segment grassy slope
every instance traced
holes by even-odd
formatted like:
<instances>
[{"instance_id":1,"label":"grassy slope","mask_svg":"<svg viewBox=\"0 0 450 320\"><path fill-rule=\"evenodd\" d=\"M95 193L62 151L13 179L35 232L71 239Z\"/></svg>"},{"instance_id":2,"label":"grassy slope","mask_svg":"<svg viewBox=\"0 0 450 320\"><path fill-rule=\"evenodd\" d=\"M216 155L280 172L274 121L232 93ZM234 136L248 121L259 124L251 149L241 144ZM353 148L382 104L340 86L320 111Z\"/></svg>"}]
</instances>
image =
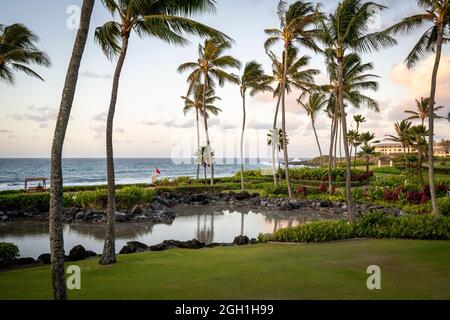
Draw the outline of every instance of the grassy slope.
<instances>
[{"instance_id":1,"label":"grassy slope","mask_svg":"<svg viewBox=\"0 0 450 320\"><path fill-rule=\"evenodd\" d=\"M389 240L359 240L348 242L304 245L298 244L266 244L243 247L207 249L198 251L174 250L163 252L150 252L119 257L117 265L105 267L98 266L96 259L79 262L82 272L82 290L69 292L70 299L382 299L450 299L450 242L403 241ZM0 299L51 299L50 274L48 266L31 269L0 273ZM366 267L373 264L380 265L382 273L382 290L370 291L366 288Z\"/></svg>"}]
</instances>

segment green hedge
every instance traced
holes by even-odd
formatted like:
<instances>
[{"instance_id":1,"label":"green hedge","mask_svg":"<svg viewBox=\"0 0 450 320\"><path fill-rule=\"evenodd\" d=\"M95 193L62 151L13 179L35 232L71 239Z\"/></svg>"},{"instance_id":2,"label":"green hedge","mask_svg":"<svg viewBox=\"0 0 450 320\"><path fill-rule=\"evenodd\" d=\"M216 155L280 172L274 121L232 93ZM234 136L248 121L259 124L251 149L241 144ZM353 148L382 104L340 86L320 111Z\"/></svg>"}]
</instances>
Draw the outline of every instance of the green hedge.
<instances>
[{"instance_id":1,"label":"green hedge","mask_svg":"<svg viewBox=\"0 0 450 320\"><path fill-rule=\"evenodd\" d=\"M268 240L284 242L320 242L342 240L356 238L375 238L379 239L384 238L409 239L432 240L450 240L450 218L444 217L437 219L430 215L422 216L414 216L396 217L385 214L381 212L376 211L367 214L362 217L353 225L344 220L338 221L327 221L315 222L279 230L274 234L269 237L266 235L261 237L262 240Z\"/></svg>"},{"instance_id":2,"label":"green hedge","mask_svg":"<svg viewBox=\"0 0 450 320\"><path fill-rule=\"evenodd\" d=\"M19 250L17 246L11 243L1 242L0 243L0 266L11 266L15 261L18 256L19 258Z\"/></svg>"}]
</instances>

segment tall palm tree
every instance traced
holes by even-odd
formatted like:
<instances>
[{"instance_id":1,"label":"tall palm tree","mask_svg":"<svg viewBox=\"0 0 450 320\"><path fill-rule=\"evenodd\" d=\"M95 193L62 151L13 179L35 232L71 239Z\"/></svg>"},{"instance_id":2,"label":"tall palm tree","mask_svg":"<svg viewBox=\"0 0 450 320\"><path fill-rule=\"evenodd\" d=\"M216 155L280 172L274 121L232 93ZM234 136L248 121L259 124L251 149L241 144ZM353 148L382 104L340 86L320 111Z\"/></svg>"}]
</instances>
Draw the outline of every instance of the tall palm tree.
<instances>
[{"instance_id":1,"label":"tall palm tree","mask_svg":"<svg viewBox=\"0 0 450 320\"><path fill-rule=\"evenodd\" d=\"M9 26L0 24L0 80L5 82L8 84L14 84L15 79L14 72L19 71L24 73L29 76L44 80L40 75L30 68L30 64L34 64L46 67L51 65L50 59L45 52L39 50L35 44L40 38L22 24L13 24Z\"/></svg>"},{"instance_id":2,"label":"tall palm tree","mask_svg":"<svg viewBox=\"0 0 450 320\"><path fill-rule=\"evenodd\" d=\"M450 41L449 32L450 34L450 0L417 0L418 7L423 10L422 12L403 19L402 21L387 29L385 33L400 34L407 34L426 24L428 28L413 48L406 60L408 68L414 67L418 61L431 54L435 54L435 60L431 79L430 98L428 111L429 113L428 119L429 123L429 148L428 152L429 156L429 180L431 200L432 200L433 211L436 217L440 216L439 208L437 204L434 176L434 119L433 114L436 101L437 78L442 54L442 49L444 44Z\"/></svg>"},{"instance_id":3,"label":"tall palm tree","mask_svg":"<svg viewBox=\"0 0 450 320\"><path fill-rule=\"evenodd\" d=\"M397 135L388 135L386 140L394 142L399 143L402 145L405 164L406 166L407 162L406 151L411 145L411 138L409 134L412 125L411 121L405 120L400 121L402 122L396 122L394 126L395 131Z\"/></svg>"},{"instance_id":4,"label":"tall palm tree","mask_svg":"<svg viewBox=\"0 0 450 320\"><path fill-rule=\"evenodd\" d=\"M359 133L355 130L349 130L348 134L348 140L350 149L350 153L351 155L354 147L355 147L356 150L356 146L359 142L360 137Z\"/></svg>"},{"instance_id":5,"label":"tall palm tree","mask_svg":"<svg viewBox=\"0 0 450 320\"><path fill-rule=\"evenodd\" d=\"M63 198L62 151L76 88L80 66L86 43L88 36L91 18L95 0L84 0L80 18L80 23L73 49L71 58L66 76L59 112L54 133L51 156L51 184L50 197L49 220L49 231L51 254L51 261L53 292L55 300L67 300L65 277L64 262L65 257L62 220Z\"/></svg>"},{"instance_id":6,"label":"tall palm tree","mask_svg":"<svg viewBox=\"0 0 450 320\"><path fill-rule=\"evenodd\" d=\"M345 57L349 51L357 52L370 52L385 47L391 46L396 44L396 40L384 33L368 33L370 23L375 14L373 8L377 8L381 10L387 8L372 2L364 2L361 0L341 0L335 11L329 15L327 20L322 19L322 32L321 39L327 48L326 51L331 51L337 62L338 103L341 113L341 122L346 162L346 197L350 223L354 222L353 205L351 190L351 160L349 152L347 132L348 133L344 101L345 97L344 84L344 67Z\"/></svg>"},{"instance_id":7,"label":"tall palm tree","mask_svg":"<svg viewBox=\"0 0 450 320\"><path fill-rule=\"evenodd\" d=\"M417 151L418 155L419 166L419 176L421 181L423 182L422 166L423 164L423 156L427 151L428 142L426 141L425 137L428 136L429 132L425 126L421 125L417 126L412 126L409 130L409 134L412 139L412 144L413 148Z\"/></svg>"},{"instance_id":8,"label":"tall palm tree","mask_svg":"<svg viewBox=\"0 0 450 320\"><path fill-rule=\"evenodd\" d=\"M280 0L278 6L278 15L280 22L280 29L273 28L264 30L269 37L265 44L266 51L269 51L270 47L279 42L283 43L283 61L288 61L289 49L296 44L302 45L317 51L319 50L315 43L315 38L319 35L316 26L317 22L321 15L318 9L313 6L310 2L297 1L288 7L286 1ZM288 64L284 63L284 67L282 80L280 90L282 113L282 130L286 133L286 86L288 70ZM291 199L292 191L289 179L289 161L286 141L284 141L283 153L284 157L286 179L288 187L288 194Z\"/></svg>"},{"instance_id":9,"label":"tall palm tree","mask_svg":"<svg viewBox=\"0 0 450 320\"><path fill-rule=\"evenodd\" d=\"M376 154L375 149L375 147L371 145L374 144L379 143L379 141L374 141L375 137L375 134L368 132L364 132L359 135L359 141L362 145L362 151L360 155L364 156L366 160L366 172L369 172L369 165L370 157L375 155Z\"/></svg>"},{"instance_id":10,"label":"tall palm tree","mask_svg":"<svg viewBox=\"0 0 450 320\"><path fill-rule=\"evenodd\" d=\"M356 132L359 136L359 131L361 124L366 122L367 121L366 118L361 115L355 115L353 118L356 124ZM357 153L357 149L359 145L357 142L355 145L355 154L354 167L356 170Z\"/></svg>"},{"instance_id":11,"label":"tall palm tree","mask_svg":"<svg viewBox=\"0 0 450 320\"><path fill-rule=\"evenodd\" d=\"M272 79L264 74L263 66L255 61L251 61L246 64L242 75L240 81L240 92L242 99L243 105L243 117L240 147L241 173L241 191L244 191L244 137L246 122L246 96L247 90L250 90L250 95L253 96L260 92L270 91L274 90L270 86Z\"/></svg>"},{"instance_id":12,"label":"tall palm tree","mask_svg":"<svg viewBox=\"0 0 450 320\"><path fill-rule=\"evenodd\" d=\"M328 101L326 95L322 93L315 92L309 95L308 101L305 104L300 98L298 101L305 111L306 111L307 115L311 120L312 125L321 160L321 166L323 166L323 158L322 160L323 155L322 151L318 137L315 125L317 118L320 112L328 105Z\"/></svg>"},{"instance_id":13,"label":"tall palm tree","mask_svg":"<svg viewBox=\"0 0 450 320\"><path fill-rule=\"evenodd\" d=\"M196 83L200 82L203 83L203 96L205 100L207 90L215 87L214 81L216 80L222 88L227 81L234 84L239 84L239 79L236 75L228 73L225 69L228 68L233 68L240 69L241 63L236 59L229 55L224 55L224 52L231 47L230 43L221 39L216 38L206 39L203 45L199 45L198 54L199 56L197 62L188 62L179 66L178 71L181 73L188 70L192 70L188 77L188 81L190 85L189 93L192 90ZM211 143L208 130L207 119L204 112L204 120L207 148L210 154L210 158L212 159L211 150ZM211 163L211 185L214 185L214 163ZM207 101L203 100L203 109L205 106Z\"/></svg>"},{"instance_id":14,"label":"tall palm tree","mask_svg":"<svg viewBox=\"0 0 450 320\"><path fill-rule=\"evenodd\" d=\"M272 70L271 81L275 84L274 95L277 99L277 103L274 116L273 129L276 133L278 129L278 115L282 97L281 93L283 86L287 95L292 93L294 89L300 90L304 93L309 92L312 88L316 88L314 81L314 76L318 75L320 71L316 69L311 69L307 68L311 59L309 56L304 56L298 57L298 50L292 46L288 48L287 64L285 64L284 55L281 60L272 51L266 52L272 63ZM277 185L275 170L275 150L273 149L272 159L274 170L274 184ZM286 65L286 76L284 78L285 66Z\"/></svg>"},{"instance_id":15,"label":"tall palm tree","mask_svg":"<svg viewBox=\"0 0 450 320\"><path fill-rule=\"evenodd\" d=\"M130 36L133 31L140 37L148 36L157 38L168 43L179 45L185 45L189 43L187 39L183 37L183 33L204 36L217 36L224 40L226 36L218 31L192 20L186 17L196 13L215 9L214 0L185 0L181 1L169 0L102 0L103 4L113 16L118 16L119 20L113 20L96 29L95 37L107 57L111 59L118 58L114 75L110 103L107 117L106 140L107 166L108 192L107 223L105 241L103 253L99 264L110 264L116 262L115 251L115 228L114 224L115 214L115 178L113 154L113 124L121 73L127 53Z\"/></svg>"},{"instance_id":16,"label":"tall palm tree","mask_svg":"<svg viewBox=\"0 0 450 320\"><path fill-rule=\"evenodd\" d=\"M182 96L184 97L180 97L184 100L184 106L183 111L185 115L191 110L195 111L196 115L196 121L197 143L197 150L200 150L201 146L200 138L199 115L203 116L203 84L197 84L194 89L190 96L193 98ZM209 89L206 93L205 106L207 119L209 116L209 114L218 115L222 110L212 105L218 100L222 99L215 95L214 89ZM200 165L201 164L197 164L196 179L199 179Z\"/></svg>"},{"instance_id":17,"label":"tall palm tree","mask_svg":"<svg viewBox=\"0 0 450 320\"><path fill-rule=\"evenodd\" d=\"M430 98L425 98L421 97L420 101L416 99L415 101L416 103L416 111L411 110L407 110L404 112L410 115L406 120L420 120L422 126L425 126L425 121L428 117L430 113L429 111L430 103ZM436 106L438 107L434 107L433 113L433 117L436 119L445 119L445 117L442 117L436 114L436 111L438 111L444 108L444 106Z\"/></svg>"}]
</instances>

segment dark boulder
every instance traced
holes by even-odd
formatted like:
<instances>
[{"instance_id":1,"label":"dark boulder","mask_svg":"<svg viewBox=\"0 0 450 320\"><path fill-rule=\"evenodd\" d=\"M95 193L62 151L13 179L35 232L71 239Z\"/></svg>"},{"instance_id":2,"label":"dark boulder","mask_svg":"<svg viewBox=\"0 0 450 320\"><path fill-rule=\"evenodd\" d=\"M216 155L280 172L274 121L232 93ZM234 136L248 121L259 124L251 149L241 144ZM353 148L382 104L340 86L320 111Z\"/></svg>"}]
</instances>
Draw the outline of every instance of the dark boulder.
<instances>
[{"instance_id":1,"label":"dark boulder","mask_svg":"<svg viewBox=\"0 0 450 320\"><path fill-rule=\"evenodd\" d=\"M136 252L140 252L148 250L148 246L145 244L141 243L137 241L129 241L131 242L127 242L127 245L133 253Z\"/></svg>"},{"instance_id":2,"label":"dark boulder","mask_svg":"<svg viewBox=\"0 0 450 320\"><path fill-rule=\"evenodd\" d=\"M224 247L232 246L234 244L228 243L211 243L206 246L208 248Z\"/></svg>"},{"instance_id":3,"label":"dark boulder","mask_svg":"<svg viewBox=\"0 0 450 320\"><path fill-rule=\"evenodd\" d=\"M238 201L242 201L247 199L251 197L251 196L247 191L243 191L245 192L237 193L235 195L235 199Z\"/></svg>"},{"instance_id":4,"label":"dark boulder","mask_svg":"<svg viewBox=\"0 0 450 320\"><path fill-rule=\"evenodd\" d=\"M175 248L183 248L183 243L181 241L173 240L167 240L163 241L163 244L167 245L168 247Z\"/></svg>"},{"instance_id":5,"label":"dark boulder","mask_svg":"<svg viewBox=\"0 0 450 320\"><path fill-rule=\"evenodd\" d=\"M250 240L250 244L257 244L258 242L258 240L254 238L253 238L251 239Z\"/></svg>"},{"instance_id":6,"label":"dark boulder","mask_svg":"<svg viewBox=\"0 0 450 320\"><path fill-rule=\"evenodd\" d=\"M116 212L115 215L115 221L118 222L124 222L128 220L128 218L127 214L120 212Z\"/></svg>"},{"instance_id":7,"label":"dark boulder","mask_svg":"<svg viewBox=\"0 0 450 320\"><path fill-rule=\"evenodd\" d=\"M151 251L162 251L170 249L172 247L170 247L166 244L162 243L160 244L154 245L149 247Z\"/></svg>"},{"instance_id":8,"label":"dark boulder","mask_svg":"<svg viewBox=\"0 0 450 320\"><path fill-rule=\"evenodd\" d=\"M78 245L76 246L70 250L68 258L68 261L80 261L85 259L88 257L86 251L84 247L80 245Z\"/></svg>"},{"instance_id":9,"label":"dark boulder","mask_svg":"<svg viewBox=\"0 0 450 320\"><path fill-rule=\"evenodd\" d=\"M46 264L47 265L51 263L51 255L48 253L44 254L41 254L37 259L38 262L42 264Z\"/></svg>"},{"instance_id":10,"label":"dark boulder","mask_svg":"<svg viewBox=\"0 0 450 320\"><path fill-rule=\"evenodd\" d=\"M247 236L243 236L242 235L238 236L234 239L233 244L236 245L248 245L250 241L248 237Z\"/></svg>"},{"instance_id":11,"label":"dark boulder","mask_svg":"<svg viewBox=\"0 0 450 320\"><path fill-rule=\"evenodd\" d=\"M194 239L192 240L188 240L190 241L183 242L183 248L188 249L200 249L205 247L206 246L205 243L203 243L197 240L198 239Z\"/></svg>"},{"instance_id":12,"label":"dark boulder","mask_svg":"<svg viewBox=\"0 0 450 320\"><path fill-rule=\"evenodd\" d=\"M88 258L92 257L96 257L98 256L96 252L90 250L86 250L86 257Z\"/></svg>"},{"instance_id":13,"label":"dark boulder","mask_svg":"<svg viewBox=\"0 0 450 320\"><path fill-rule=\"evenodd\" d=\"M127 246L125 246L120 250L119 254L129 254L133 253L130 247L126 245Z\"/></svg>"},{"instance_id":14,"label":"dark boulder","mask_svg":"<svg viewBox=\"0 0 450 320\"><path fill-rule=\"evenodd\" d=\"M142 213L143 212L140 206L136 205L131 209L130 214L131 215L138 215Z\"/></svg>"},{"instance_id":15,"label":"dark boulder","mask_svg":"<svg viewBox=\"0 0 450 320\"><path fill-rule=\"evenodd\" d=\"M27 257L29 258L18 258L15 263L18 266L32 265L36 263L36 262L33 258Z\"/></svg>"}]
</instances>

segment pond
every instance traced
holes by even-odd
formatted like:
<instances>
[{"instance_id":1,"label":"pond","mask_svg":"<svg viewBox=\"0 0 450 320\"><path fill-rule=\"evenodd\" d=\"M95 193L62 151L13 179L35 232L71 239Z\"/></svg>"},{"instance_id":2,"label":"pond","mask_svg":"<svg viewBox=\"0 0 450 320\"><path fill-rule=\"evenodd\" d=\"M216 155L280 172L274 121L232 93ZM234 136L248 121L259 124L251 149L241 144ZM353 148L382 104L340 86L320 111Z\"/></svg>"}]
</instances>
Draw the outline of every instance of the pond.
<instances>
[{"instance_id":1,"label":"pond","mask_svg":"<svg viewBox=\"0 0 450 320\"><path fill-rule=\"evenodd\" d=\"M255 238L261 233L271 233L281 228L298 225L310 221L332 219L336 216L322 212L309 210L299 210L292 212L255 212L247 209L235 208L231 209L225 208L199 207L178 207L173 211L178 215L171 225L157 224L116 223L116 250L120 251L127 241L137 241L150 245L154 245L170 239L183 241L190 240L194 238L208 244L214 242L232 242L235 237L241 234L246 235L250 238ZM12 222L0 223L0 242L10 242L16 244L19 248L21 257L30 257L37 258L41 253L49 253L48 223L43 221L14 221ZM75 245L82 244L86 249L102 253L105 225L71 223L64 225L64 236L66 255Z\"/></svg>"}]
</instances>

